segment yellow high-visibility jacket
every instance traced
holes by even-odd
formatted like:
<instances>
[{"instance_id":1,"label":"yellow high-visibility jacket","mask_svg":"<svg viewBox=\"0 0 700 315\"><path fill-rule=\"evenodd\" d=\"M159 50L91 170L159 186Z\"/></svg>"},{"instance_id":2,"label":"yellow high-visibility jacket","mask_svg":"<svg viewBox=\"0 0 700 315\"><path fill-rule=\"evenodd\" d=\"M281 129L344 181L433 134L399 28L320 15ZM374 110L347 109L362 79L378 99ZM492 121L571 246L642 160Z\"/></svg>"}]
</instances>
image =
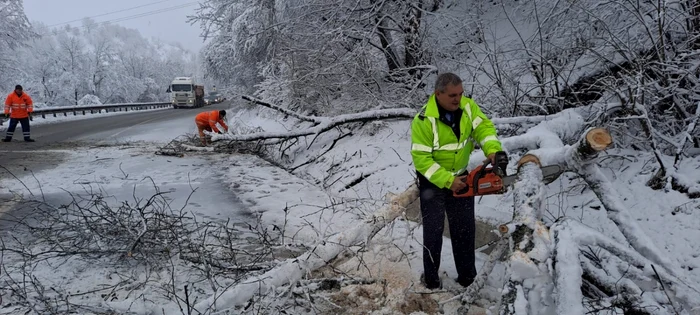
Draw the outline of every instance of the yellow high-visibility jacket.
<instances>
[{"instance_id":1,"label":"yellow high-visibility jacket","mask_svg":"<svg viewBox=\"0 0 700 315\"><path fill-rule=\"evenodd\" d=\"M411 154L416 170L439 188L450 188L456 175L464 173L468 165L470 155L474 148L474 140L480 145L486 156L502 150L501 144L497 137L497 131L494 125L482 112L476 102L469 98L462 97L460 106L462 110L462 115L460 119L460 139L457 138L451 127L440 121L438 106L434 93L412 121L411 130L412 145Z\"/></svg>"}]
</instances>

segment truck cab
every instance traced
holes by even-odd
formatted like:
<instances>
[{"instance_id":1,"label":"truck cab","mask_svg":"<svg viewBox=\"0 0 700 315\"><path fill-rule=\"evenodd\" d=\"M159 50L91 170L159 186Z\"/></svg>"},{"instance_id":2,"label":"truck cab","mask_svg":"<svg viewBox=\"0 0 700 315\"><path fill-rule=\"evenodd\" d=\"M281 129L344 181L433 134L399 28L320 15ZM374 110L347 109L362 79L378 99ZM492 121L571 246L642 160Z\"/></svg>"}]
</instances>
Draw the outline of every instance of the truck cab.
<instances>
[{"instance_id":1,"label":"truck cab","mask_svg":"<svg viewBox=\"0 0 700 315\"><path fill-rule=\"evenodd\" d=\"M203 98L204 92L204 87L201 85L196 85L194 81L191 77L177 77L172 81L168 90L171 94L171 101L174 108L191 108L202 107L204 104Z\"/></svg>"}]
</instances>

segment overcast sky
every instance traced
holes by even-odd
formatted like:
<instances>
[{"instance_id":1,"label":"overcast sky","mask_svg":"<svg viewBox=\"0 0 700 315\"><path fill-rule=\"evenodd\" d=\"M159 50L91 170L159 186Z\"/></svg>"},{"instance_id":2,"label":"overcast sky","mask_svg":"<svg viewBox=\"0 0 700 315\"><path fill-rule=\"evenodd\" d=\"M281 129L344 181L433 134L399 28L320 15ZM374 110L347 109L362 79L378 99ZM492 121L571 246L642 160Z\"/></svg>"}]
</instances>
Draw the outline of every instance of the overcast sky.
<instances>
[{"instance_id":1,"label":"overcast sky","mask_svg":"<svg viewBox=\"0 0 700 315\"><path fill-rule=\"evenodd\" d=\"M195 9L198 8L197 1L189 0L24 0L25 12L30 21L41 21L48 25L52 25L81 19L85 17L91 17L98 22L125 19L121 21L113 21L112 23L139 30L144 37L156 37L168 42L175 41L182 43L185 48L195 52L203 46L202 38L199 36L200 32L199 24L190 25L187 21L187 15L195 14ZM81 26L81 21L69 23L74 26Z\"/></svg>"}]
</instances>

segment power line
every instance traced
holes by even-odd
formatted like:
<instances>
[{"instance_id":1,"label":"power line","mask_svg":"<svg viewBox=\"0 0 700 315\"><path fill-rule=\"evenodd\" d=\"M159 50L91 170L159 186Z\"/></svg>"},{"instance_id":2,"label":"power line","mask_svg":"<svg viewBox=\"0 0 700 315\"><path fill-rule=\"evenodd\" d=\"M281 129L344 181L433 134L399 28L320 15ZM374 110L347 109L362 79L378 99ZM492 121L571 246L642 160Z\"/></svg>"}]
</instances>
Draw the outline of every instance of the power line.
<instances>
[{"instance_id":1,"label":"power line","mask_svg":"<svg viewBox=\"0 0 700 315\"><path fill-rule=\"evenodd\" d=\"M197 1L193 2L187 3L181 5L150 11L134 15L117 18L110 20L99 22L100 24L104 24L114 22L120 22L124 21L138 18L157 14L161 13L175 10L187 7L194 5L198 3Z\"/></svg>"},{"instance_id":2,"label":"power line","mask_svg":"<svg viewBox=\"0 0 700 315\"><path fill-rule=\"evenodd\" d=\"M109 12L97 15L69 21L55 24L51 25L49 25L49 27L53 27L68 24L75 22L81 21L85 18L93 18L105 16L114 14L128 11L140 8L157 4L170 1L172 0L162 0L160 1L154 2L137 6L123 9L116 11Z\"/></svg>"}]
</instances>

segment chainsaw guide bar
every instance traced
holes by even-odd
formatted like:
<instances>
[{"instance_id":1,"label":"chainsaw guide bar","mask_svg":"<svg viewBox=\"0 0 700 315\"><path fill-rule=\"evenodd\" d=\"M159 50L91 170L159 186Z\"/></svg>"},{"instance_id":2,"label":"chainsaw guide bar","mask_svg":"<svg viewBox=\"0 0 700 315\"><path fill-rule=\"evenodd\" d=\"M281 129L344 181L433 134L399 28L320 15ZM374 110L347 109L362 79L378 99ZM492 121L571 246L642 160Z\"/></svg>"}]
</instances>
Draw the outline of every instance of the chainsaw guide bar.
<instances>
[{"instance_id":1,"label":"chainsaw guide bar","mask_svg":"<svg viewBox=\"0 0 700 315\"><path fill-rule=\"evenodd\" d=\"M517 173L505 176L499 176L498 173L506 173L501 169L494 170L494 167L487 167L488 163L484 163L476 168L465 177L464 182L468 185L465 189L453 193L454 197L467 197L496 194L502 194L506 192L508 186L512 186L517 178ZM551 165L549 166L540 167L542 174L542 180L545 185L555 181L564 171L560 165Z\"/></svg>"}]
</instances>

